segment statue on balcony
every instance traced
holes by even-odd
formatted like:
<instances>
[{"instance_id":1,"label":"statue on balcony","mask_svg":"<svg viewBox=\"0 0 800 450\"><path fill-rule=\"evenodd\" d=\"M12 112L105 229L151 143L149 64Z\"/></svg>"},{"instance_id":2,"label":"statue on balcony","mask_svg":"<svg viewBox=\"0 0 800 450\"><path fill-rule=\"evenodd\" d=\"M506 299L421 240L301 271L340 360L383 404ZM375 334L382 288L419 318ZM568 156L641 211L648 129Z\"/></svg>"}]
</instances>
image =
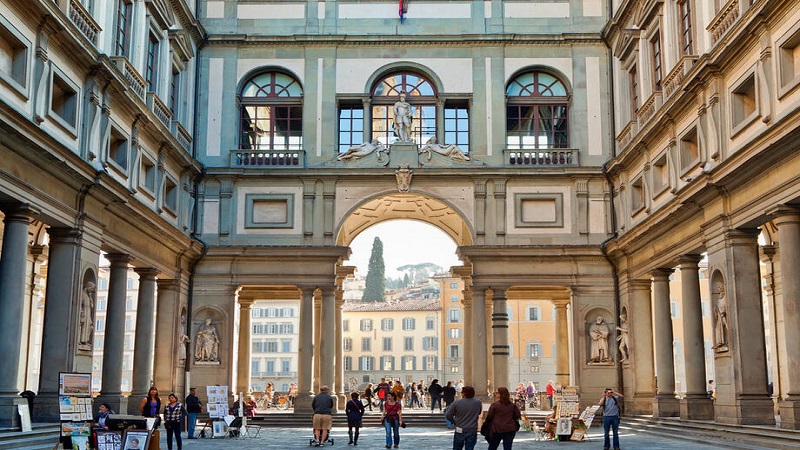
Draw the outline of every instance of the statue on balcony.
<instances>
[{"instance_id":1,"label":"statue on balcony","mask_svg":"<svg viewBox=\"0 0 800 450\"><path fill-rule=\"evenodd\" d=\"M602 364L611 362L608 347L608 338L610 331L602 316L598 316L595 322L589 327L589 337L591 338L590 357L590 363L598 363Z\"/></svg>"},{"instance_id":2,"label":"statue on balcony","mask_svg":"<svg viewBox=\"0 0 800 450\"><path fill-rule=\"evenodd\" d=\"M393 110L394 114L394 133L397 138L397 142L409 142L414 140L411 137L412 123L413 115L411 105L406 102L406 92L400 92L400 100L394 104Z\"/></svg>"},{"instance_id":3,"label":"statue on balcony","mask_svg":"<svg viewBox=\"0 0 800 450\"><path fill-rule=\"evenodd\" d=\"M378 160L381 161L383 156L388 153L388 149L377 139L373 139L371 142L367 142L350 147L348 150L340 154L337 158L338 161L342 161L357 160L365 157L377 151Z\"/></svg>"},{"instance_id":4,"label":"statue on balcony","mask_svg":"<svg viewBox=\"0 0 800 450\"><path fill-rule=\"evenodd\" d=\"M425 154L427 161L430 161L432 157L432 152L448 157L454 160L470 161L470 158L454 144L439 144L436 137L431 137L421 149L417 152L421 155Z\"/></svg>"},{"instance_id":5,"label":"statue on balcony","mask_svg":"<svg viewBox=\"0 0 800 450\"><path fill-rule=\"evenodd\" d=\"M195 358L196 362L219 362L219 340L217 331L210 318L206 318L203 326L201 325L197 333L195 347L196 345Z\"/></svg>"}]
</instances>

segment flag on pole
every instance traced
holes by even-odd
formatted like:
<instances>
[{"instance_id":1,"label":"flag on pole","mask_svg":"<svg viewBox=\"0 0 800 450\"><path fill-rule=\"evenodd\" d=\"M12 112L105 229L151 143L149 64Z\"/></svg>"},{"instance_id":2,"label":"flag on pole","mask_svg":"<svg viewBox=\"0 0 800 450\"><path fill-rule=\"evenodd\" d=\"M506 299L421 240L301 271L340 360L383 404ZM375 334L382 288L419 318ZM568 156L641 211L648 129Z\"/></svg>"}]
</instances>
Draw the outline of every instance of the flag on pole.
<instances>
[{"instance_id":1,"label":"flag on pole","mask_svg":"<svg viewBox=\"0 0 800 450\"><path fill-rule=\"evenodd\" d=\"M399 0L399 6L398 4L399 10L399 15L401 23L403 23L405 18L405 14L407 13L408 9L407 0Z\"/></svg>"}]
</instances>

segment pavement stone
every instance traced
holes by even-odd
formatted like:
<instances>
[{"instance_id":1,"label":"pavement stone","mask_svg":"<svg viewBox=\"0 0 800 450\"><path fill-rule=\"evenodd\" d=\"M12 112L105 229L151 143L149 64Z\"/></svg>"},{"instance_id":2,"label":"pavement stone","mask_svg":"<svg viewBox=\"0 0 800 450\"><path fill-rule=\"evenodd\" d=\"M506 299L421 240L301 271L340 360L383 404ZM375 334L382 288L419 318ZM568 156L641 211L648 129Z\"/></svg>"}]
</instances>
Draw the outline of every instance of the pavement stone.
<instances>
[{"instance_id":1,"label":"pavement stone","mask_svg":"<svg viewBox=\"0 0 800 450\"><path fill-rule=\"evenodd\" d=\"M185 450L239 450L274 449L278 450L308 449L312 433L309 426L308 430L296 428L262 428L259 438L241 438L237 439L215 438L183 440ZM621 449L626 450L704 450L730 448L726 447L694 443L684 440L667 438L621 429L620 433ZM400 449L427 450L448 450L452 448L453 431L445 428L412 428L401 429L400 442ZM520 431L515 438L513 449L522 449L601 450L603 443L602 429L593 427L588 434L589 442L569 442L537 441L532 433ZM347 428L333 427L332 434L335 445L325 445L326 449L385 449L385 431L381 428L372 427L361 429L358 447L349 446ZM484 450L489 446L480 434L476 449ZM167 450L165 433L161 434L161 450Z\"/></svg>"}]
</instances>

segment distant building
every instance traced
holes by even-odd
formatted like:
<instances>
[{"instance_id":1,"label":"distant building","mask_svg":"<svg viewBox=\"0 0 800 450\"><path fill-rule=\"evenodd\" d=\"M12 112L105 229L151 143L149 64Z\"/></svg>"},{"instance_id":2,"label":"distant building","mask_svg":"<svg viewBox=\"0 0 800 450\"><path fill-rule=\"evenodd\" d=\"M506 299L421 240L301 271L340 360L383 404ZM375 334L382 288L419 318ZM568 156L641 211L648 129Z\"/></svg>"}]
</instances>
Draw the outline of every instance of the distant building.
<instances>
[{"instance_id":1,"label":"distant building","mask_svg":"<svg viewBox=\"0 0 800 450\"><path fill-rule=\"evenodd\" d=\"M296 382L299 338L299 306L297 301L286 300L254 301L251 312L252 339L251 344L251 384L255 391L263 391L267 383L273 383L275 390L281 392L288 391L290 383Z\"/></svg>"}]
</instances>

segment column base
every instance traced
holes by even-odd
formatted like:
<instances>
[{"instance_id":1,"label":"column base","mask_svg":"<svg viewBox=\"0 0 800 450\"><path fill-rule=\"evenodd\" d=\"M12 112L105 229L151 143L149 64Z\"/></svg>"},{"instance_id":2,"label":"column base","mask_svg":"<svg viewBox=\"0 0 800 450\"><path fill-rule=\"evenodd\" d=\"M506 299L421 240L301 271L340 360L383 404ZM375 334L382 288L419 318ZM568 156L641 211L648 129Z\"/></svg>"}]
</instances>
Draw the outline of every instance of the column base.
<instances>
[{"instance_id":1,"label":"column base","mask_svg":"<svg viewBox=\"0 0 800 450\"><path fill-rule=\"evenodd\" d=\"M775 425L774 406L771 398L764 395L759 396L750 396L737 399L734 405L729 406L720 404L716 405L715 421L722 423L740 425Z\"/></svg>"},{"instance_id":2,"label":"column base","mask_svg":"<svg viewBox=\"0 0 800 450\"><path fill-rule=\"evenodd\" d=\"M680 418L686 420L714 420L714 404L712 399L702 394L692 394L685 397L679 401L680 407Z\"/></svg>"},{"instance_id":3,"label":"column base","mask_svg":"<svg viewBox=\"0 0 800 450\"><path fill-rule=\"evenodd\" d=\"M779 401L780 419L780 427L783 429L796 430L800 430L800 396L791 395L785 399Z\"/></svg>"},{"instance_id":4,"label":"column base","mask_svg":"<svg viewBox=\"0 0 800 450\"><path fill-rule=\"evenodd\" d=\"M335 395L335 396L337 400L337 406L336 404L337 409L338 410L334 412L342 411L345 411L347 401L349 400L349 396L343 393ZM359 400L364 400L360 398Z\"/></svg>"},{"instance_id":5,"label":"column base","mask_svg":"<svg viewBox=\"0 0 800 450\"><path fill-rule=\"evenodd\" d=\"M649 415L654 413L654 396L652 392L649 393L634 393L633 400L625 408L625 413L629 415L633 414L636 415Z\"/></svg>"},{"instance_id":6,"label":"column base","mask_svg":"<svg viewBox=\"0 0 800 450\"><path fill-rule=\"evenodd\" d=\"M653 404L653 417L679 417L681 412L679 399L673 395L657 394Z\"/></svg>"},{"instance_id":7,"label":"column base","mask_svg":"<svg viewBox=\"0 0 800 450\"><path fill-rule=\"evenodd\" d=\"M294 414L308 414L313 412L311 405L313 397L309 394L303 394L299 393L295 399L294 404Z\"/></svg>"},{"instance_id":8,"label":"column base","mask_svg":"<svg viewBox=\"0 0 800 450\"><path fill-rule=\"evenodd\" d=\"M93 404L98 405L105 403L107 403L116 414L128 413L128 398L121 395L107 394L102 394L94 399ZM137 406L136 411L133 415L142 415L138 410L138 403L133 400L131 401ZM162 398L162 404L165 404L164 400Z\"/></svg>"},{"instance_id":9,"label":"column base","mask_svg":"<svg viewBox=\"0 0 800 450\"><path fill-rule=\"evenodd\" d=\"M139 410L139 406L142 398L146 398L148 391L144 392L132 392L128 398L127 409L127 414L132 415L137 415L137 416L142 414ZM165 400L166 399L162 398L162 404L166 404Z\"/></svg>"},{"instance_id":10,"label":"column base","mask_svg":"<svg viewBox=\"0 0 800 450\"><path fill-rule=\"evenodd\" d=\"M34 399L33 411L31 413L35 421L39 422L56 423L60 421L59 403L58 394L56 393L42 393Z\"/></svg>"},{"instance_id":11,"label":"column base","mask_svg":"<svg viewBox=\"0 0 800 450\"><path fill-rule=\"evenodd\" d=\"M27 402L27 399L22 398L17 395L11 394L0 394L0 427L5 428L20 428L20 420L17 408L17 405L21 403L20 401Z\"/></svg>"}]
</instances>

